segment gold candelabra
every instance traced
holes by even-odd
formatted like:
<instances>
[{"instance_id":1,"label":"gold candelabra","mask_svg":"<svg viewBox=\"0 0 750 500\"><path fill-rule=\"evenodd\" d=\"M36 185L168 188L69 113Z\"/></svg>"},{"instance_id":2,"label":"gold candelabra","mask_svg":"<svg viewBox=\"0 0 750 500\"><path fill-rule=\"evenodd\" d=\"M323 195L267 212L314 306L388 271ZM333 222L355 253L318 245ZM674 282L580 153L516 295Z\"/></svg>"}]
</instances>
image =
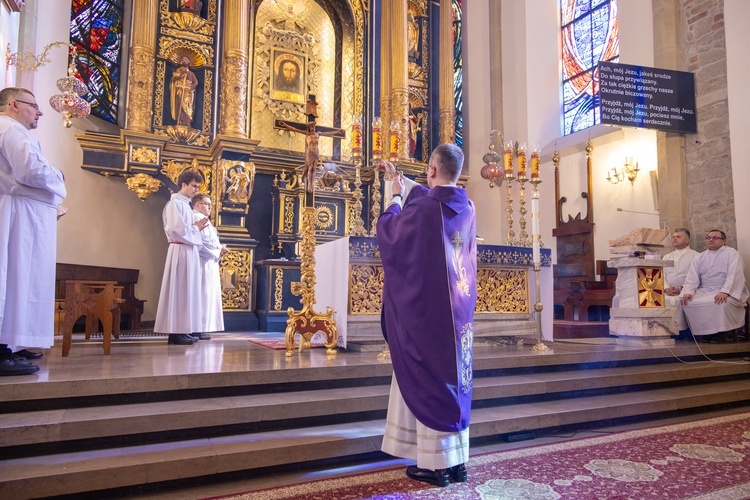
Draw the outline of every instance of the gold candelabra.
<instances>
[{"instance_id":1,"label":"gold candelabra","mask_svg":"<svg viewBox=\"0 0 750 500\"><path fill-rule=\"evenodd\" d=\"M539 213L539 195L538 186L541 182L538 173L536 176L532 175L531 183L533 184L532 207L532 236L533 260L535 280L536 301L534 307L537 325L537 343L532 347L532 351L541 352L549 350L549 347L543 342L542 329L542 317L543 305L541 297L540 275L541 267L541 243Z\"/></svg>"},{"instance_id":2,"label":"gold candelabra","mask_svg":"<svg viewBox=\"0 0 750 500\"><path fill-rule=\"evenodd\" d=\"M363 157L357 156L353 158L355 165L355 188L352 193L354 201L352 209L354 213L353 224L350 233L353 236L368 236L362 217L362 211L363 207L362 202L363 195L361 189L362 182L361 179L361 166L363 162Z\"/></svg>"},{"instance_id":3,"label":"gold candelabra","mask_svg":"<svg viewBox=\"0 0 750 500\"><path fill-rule=\"evenodd\" d=\"M373 175L374 177L372 187L372 201L371 214L372 218L370 234L371 237L375 237L377 232L377 221L381 212L381 199L380 188L381 184L380 182L379 173L375 167L373 167Z\"/></svg>"},{"instance_id":4,"label":"gold candelabra","mask_svg":"<svg viewBox=\"0 0 750 500\"><path fill-rule=\"evenodd\" d=\"M526 231L526 215L527 213L525 195L525 184L528 180L526 173L526 148L524 143L516 148L516 155L518 162L518 171L516 181L520 183L519 198L519 223L520 233L517 245L527 247L531 246L531 241L527 232Z\"/></svg>"}]
</instances>

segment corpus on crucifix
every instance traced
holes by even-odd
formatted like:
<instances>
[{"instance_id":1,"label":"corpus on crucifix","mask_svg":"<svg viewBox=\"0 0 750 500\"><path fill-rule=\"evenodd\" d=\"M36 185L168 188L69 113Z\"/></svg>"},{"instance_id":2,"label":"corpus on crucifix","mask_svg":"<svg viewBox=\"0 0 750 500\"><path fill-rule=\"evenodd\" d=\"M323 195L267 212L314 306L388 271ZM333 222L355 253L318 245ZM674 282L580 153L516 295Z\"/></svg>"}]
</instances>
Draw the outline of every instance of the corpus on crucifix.
<instances>
[{"instance_id":1,"label":"corpus on crucifix","mask_svg":"<svg viewBox=\"0 0 750 500\"><path fill-rule=\"evenodd\" d=\"M315 99L315 95L310 94L306 104L306 111L307 121L305 124L280 120L274 120L274 127L280 129L292 132L305 134L306 138L305 155L305 164L303 170L303 177L305 178L306 190L306 206L312 206L312 195L314 191L314 186L315 172L318 166L320 157L318 142L321 136L343 139L346 135L345 130L339 128L321 127L316 127L317 111L317 103Z\"/></svg>"}]
</instances>

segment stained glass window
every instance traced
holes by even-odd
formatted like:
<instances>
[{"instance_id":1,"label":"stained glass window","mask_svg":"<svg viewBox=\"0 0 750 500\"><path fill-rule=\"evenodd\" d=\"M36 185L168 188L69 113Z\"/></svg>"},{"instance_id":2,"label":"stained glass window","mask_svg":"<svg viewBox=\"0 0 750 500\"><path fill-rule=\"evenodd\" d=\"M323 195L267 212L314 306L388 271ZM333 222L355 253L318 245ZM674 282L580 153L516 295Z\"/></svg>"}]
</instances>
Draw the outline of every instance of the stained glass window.
<instances>
[{"instance_id":1,"label":"stained glass window","mask_svg":"<svg viewBox=\"0 0 750 500\"><path fill-rule=\"evenodd\" d=\"M76 70L76 77L86 85L89 91L85 97L91 106L92 114L113 123L117 121L123 18L124 0L72 0L71 9L70 42L76 47L77 53L75 64Z\"/></svg>"},{"instance_id":2,"label":"stained glass window","mask_svg":"<svg viewBox=\"0 0 750 500\"><path fill-rule=\"evenodd\" d=\"M454 92L455 114L455 137L456 145L462 148L463 138L463 124L462 109L463 105L462 96L462 81L463 77L462 58L462 53L461 48L463 35L462 30L462 6L463 0L452 0L453 18L453 51L454 73Z\"/></svg>"},{"instance_id":3,"label":"stained glass window","mask_svg":"<svg viewBox=\"0 0 750 500\"><path fill-rule=\"evenodd\" d=\"M561 5L562 47L563 79L562 84L563 106L563 124L564 136L579 131L600 123L597 65L601 62L619 62L619 45L617 11L617 0L562 0Z\"/></svg>"}]
</instances>

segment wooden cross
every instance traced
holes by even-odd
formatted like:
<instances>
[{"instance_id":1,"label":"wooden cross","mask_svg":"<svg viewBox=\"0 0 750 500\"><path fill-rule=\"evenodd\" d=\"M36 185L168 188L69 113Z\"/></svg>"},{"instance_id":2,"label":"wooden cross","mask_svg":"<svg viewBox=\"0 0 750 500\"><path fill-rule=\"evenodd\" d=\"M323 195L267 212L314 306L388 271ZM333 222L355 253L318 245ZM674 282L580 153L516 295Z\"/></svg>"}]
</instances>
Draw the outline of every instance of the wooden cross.
<instances>
[{"instance_id":1,"label":"wooden cross","mask_svg":"<svg viewBox=\"0 0 750 500\"><path fill-rule=\"evenodd\" d=\"M274 120L274 128L285 130L292 132L305 134L306 138L305 157L305 163L303 171L306 187L306 206L312 206L313 199L315 172L318 165L320 156L318 145L318 138L322 136L342 139L346 137L345 130L338 128L316 126L317 110L317 103L315 99L315 95L310 94L306 104L306 111L307 121L305 124L280 120Z\"/></svg>"}]
</instances>

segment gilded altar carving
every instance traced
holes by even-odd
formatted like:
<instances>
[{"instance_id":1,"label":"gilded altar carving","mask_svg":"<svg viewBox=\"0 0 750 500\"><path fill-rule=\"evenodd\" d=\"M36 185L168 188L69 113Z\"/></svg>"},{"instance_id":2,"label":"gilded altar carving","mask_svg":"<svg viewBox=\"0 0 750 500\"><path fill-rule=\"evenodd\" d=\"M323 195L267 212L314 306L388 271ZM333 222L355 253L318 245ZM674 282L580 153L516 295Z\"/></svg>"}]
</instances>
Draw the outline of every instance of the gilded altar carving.
<instances>
[{"instance_id":1,"label":"gilded altar carving","mask_svg":"<svg viewBox=\"0 0 750 500\"><path fill-rule=\"evenodd\" d=\"M334 227L336 222L336 217L334 213L336 209L335 205L321 204L315 206L315 225L316 229L330 231L333 225Z\"/></svg>"},{"instance_id":2,"label":"gilded altar carving","mask_svg":"<svg viewBox=\"0 0 750 500\"><path fill-rule=\"evenodd\" d=\"M664 277L663 268L659 267L637 267L638 304L640 308L664 308L665 304Z\"/></svg>"},{"instance_id":3,"label":"gilded altar carving","mask_svg":"<svg viewBox=\"0 0 750 500\"><path fill-rule=\"evenodd\" d=\"M252 270L252 264L253 256L252 252L236 250L232 249L221 258L220 263L222 279L222 298L224 310L249 310L250 306L250 293Z\"/></svg>"},{"instance_id":4,"label":"gilded altar carving","mask_svg":"<svg viewBox=\"0 0 750 500\"><path fill-rule=\"evenodd\" d=\"M156 84L154 98L154 108L155 112L153 116L154 122L154 127L161 127L163 124L162 116L163 112L166 69L166 63L163 61L156 61Z\"/></svg>"},{"instance_id":5,"label":"gilded altar carving","mask_svg":"<svg viewBox=\"0 0 750 500\"><path fill-rule=\"evenodd\" d=\"M275 281L274 285L275 289L274 294L274 310L277 311L281 310L282 306L283 294L283 278L284 270L281 268L277 268L275 271Z\"/></svg>"},{"instance_id":6,"label":"gilded altar carving","mask_svg":"<svg viewBox=\"0 0 750 500\"><path fill-rule=\"evenodd\" d=\"M219 166L222 173L223 180L222 193L222 199L226 199L230 202L236 204L247 204L252 193L255 176L255 164L248 162L225 160L220 160Z\"/></svg>"},{"instance_id":7,"label":"gilded altar carving","mask_svg":"<svg viewBox=\"0 0 750 500\"><path fill-rule=\"evenodd\" d=\"M154 86L154 64L155 58L152 49L145 46L135 45L130 48L130 56L128 82L127 129L150 131L150 125L152 109L152 90Z\"/></svg>"},{"instance_id":8,"label":"gilded altar carving","mask_svg":"<svg viewBox=\"0 0 750 500\"><path fill-rule=\"evenodd\" d=\"M477 272L477 301L475 312L492 312L529 314L530 310L529 281L527 269L480 268Z\"/></svg>"},{"instance_id":9,"label":"gilded altar carving","mask_svg":"<svg viewBox=\"0 0 750 500\"><path fill-rule=\"evenodd\" d=\"M204 104L203 109L203 123L202 132L207 135L211 133L212 114L213 106L207 105L205 103L213 103L213 72L209 70L204 70L204 96L203 100Z\"/></svg>"},{"instance_id":10,"label":"gilded altar carving","mask_svg":"<svg viewBox=\"0 0 750 500\"><path fill-rule=\"evenodd\" d=\"M441 143L455 143L455 112L454 108L449 108L445 109L441 109L439 115L439 139Z\"/></svg>"},{"instance_id":11,"label":"gilded altar carving","mask_svg":"<svg viewBox=\"0 0 750 500\"><path fill-rule=\"evenodd\" d=\"M384 279L384 273L382 265L373 265L351 265L349 273L349 314L370 315L380 314L381 310L382 296L382 291Z\"/></svg>"},{"instance_id":12,"label":"gilded altar carving","mask_svg":"<svg viewBox=\"0 0 750 500\"><path fill-rule=\"evenodd\" d=\"M214 56L214 50L212 46L198 43L192 41L167 37L160 37L159 44L158 56L179 65L184 57L190 58L190 66L193 67L213 66Z\"/></svg>"},{"instance_id":13,"label":"gilded altar carving","mask_svg":"<svg viewBox=\"0 0 750 500\"><path fill-rule=\"evenodd\" d=\"M221 133L230 134L234 133L246 136L247 94L248 63L247 56L241 51L233 50L226 53L221 66L221 87L222 97L220 107L220 127Z\"/></svg>"},{"instance_id":14,"label":"gilded altar carving","mask_svg":"<svg viewBox=\"0 0 750 500\"><path fill-rule=\"evenodd\" d=\"M295 206L295 196L285 196L283 205L284 207L284 213L282 218L283 222L283 233L290 234L294 233Z\"/></svg>"},{"instance_id":15,"label":"gilded altar carving","mask_svg":"<svg viewBox=\"0 0 750 500\"><path fill-rule=\"evenodd\" d=\"M133 162L147 164L156 164L158 160L158 151L159 150L143 146L145 147L133 147L130 152L130 162Z\"/></svg>"},{"instance_id":16,"label":"gilded altar carving","mask_svg":"<svg viewBox=\"0 0 750 500\"><path fill-rule=\"evenodd\" d=\"M510 247L514 250L506 250L498 248L488 248L478 249L477 254L478 265L487 264L508 265L517 266L533 267L533 254L531 248L514 247ZM547 253L542 253L541 258L541 266L546 267L551 266L551 254Z\"/></svg>"},{"instance_id":17,"label":"gilded altar carving","mask_svg":"<svg viewBox=\"0 0 750 500\"><path fill-rule=\"evenodd\" d=\"M159 172L166 176L176 185L180 174L184 171L192 168L199 171L203 177L203 181L199 188L199 193L209 193L210 191L209 187L211 178L211 166L203 165L200 164L196 158L191 162L181 162L174 160L169 160L162 163L162 168Z\"/></svg>"}]
</instances>

